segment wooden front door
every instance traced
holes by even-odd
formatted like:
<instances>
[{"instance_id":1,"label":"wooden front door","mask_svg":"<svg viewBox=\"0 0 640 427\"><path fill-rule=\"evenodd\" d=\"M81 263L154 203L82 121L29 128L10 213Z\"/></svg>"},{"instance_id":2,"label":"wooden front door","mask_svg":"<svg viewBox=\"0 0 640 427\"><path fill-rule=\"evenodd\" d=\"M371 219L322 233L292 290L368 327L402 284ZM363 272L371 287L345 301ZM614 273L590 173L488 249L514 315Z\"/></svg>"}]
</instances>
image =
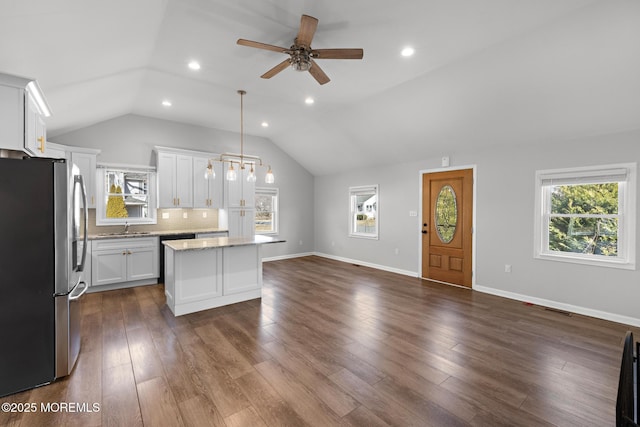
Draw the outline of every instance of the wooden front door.
<instances>
[{"instance_id":1,"label":"wooden front door","mask_svg":"<svg viewBox=\"0 0 640 427\"><path fill-rule=\"evenodd\" d=\"M472 232L473 184L473 169L467 169L423 174L422 215L422 277L444 282L468 287L472 286Z\"/></svg>"}]
</instances>

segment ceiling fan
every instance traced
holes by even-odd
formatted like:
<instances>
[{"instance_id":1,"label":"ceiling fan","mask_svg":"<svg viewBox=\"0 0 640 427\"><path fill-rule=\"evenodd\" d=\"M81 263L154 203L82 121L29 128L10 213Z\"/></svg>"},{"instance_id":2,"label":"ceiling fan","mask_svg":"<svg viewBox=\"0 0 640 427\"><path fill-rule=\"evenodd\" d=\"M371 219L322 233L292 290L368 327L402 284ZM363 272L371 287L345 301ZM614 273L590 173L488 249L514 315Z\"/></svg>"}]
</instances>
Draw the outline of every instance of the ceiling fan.
<instances>
[{"instance_id":1,"label":"ceiling fan","mask_svg":"<svg viewBox=\"0 0 640 427\"><path fill-rule=\"evenodd\" d=\"M286 48L254 41L242 39L238 39L237 44L241 45L288 54L290 57L260 76L265 79L269 79L285 69L290 65L297 71L307 71L322 85L327 83L331 80L317 64L314 59L363 59L363 49L311 49L311 43L318 25L318 19L307 15L302 15L298 34L290 48Z\"/></svg>"}]
</instances>

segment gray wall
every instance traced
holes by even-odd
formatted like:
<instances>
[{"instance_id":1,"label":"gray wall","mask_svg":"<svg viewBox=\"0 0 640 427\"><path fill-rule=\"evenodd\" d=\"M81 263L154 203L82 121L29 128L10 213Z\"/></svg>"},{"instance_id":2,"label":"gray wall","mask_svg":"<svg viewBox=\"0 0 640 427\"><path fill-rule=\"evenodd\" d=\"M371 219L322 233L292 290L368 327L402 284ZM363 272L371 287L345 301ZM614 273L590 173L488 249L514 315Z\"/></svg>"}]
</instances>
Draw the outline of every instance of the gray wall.
<instances>
[{"instance_id":1,"label":"gray wall","mask_svg":"<svg viewBox=\"0 0 640 427\"><path fill-rule=\"evenodd\" d=\"M640 272L533 259L534 178L535 170L640 161L640 130L617 134L584 138L568 142L552 142L518 146L503 146L467 152L434 152L432 157L408 163L386 165L314 178L294 160L267 139L246 136L246 152L262 156L271 163L276 173L276 185L280 190L280 235L288 243L264 247L266 258L314 252L341 259L352 260L405 274L417 275L419 267L420 217L410 217L409 211L420 211L420 170L439 169L442 155L451 156L451 167L475 165L477 173L476 190L476 239L474 287L484 291L629 323L640 325ZM101 149L100 162L153 165L152 148L156 145L214 152L238 151L239 134L131 115L127 115L57 137L53 142ZM380 240L348 238L348 186L379 184L379 206ZM504 264L512 264L512 273L504 273ZM636 223L636 235L640 229Z\"/></svg>"},{"instance_id":2,"label":"gray wall","mask_svg":"<svg viewBox=\"0 0 640 427\"><path fill-rule=\"evenodd\" d=\"M224 131L161 120L135 115L126 115L53 138L53 142L67 145L101 149L101 153L98 158L98 162L107 163L120 163L134 165L155 165L153 150L155 145L217 153L226 152L239 152L240 139L238 133ZM313 176L303 168L293 159L267 139L245 135L245 153L259 156L272 165L276 179L276 183L270 186L279 188L280 229L279 237L286 239L286 243L267 245L263 248L263 257L273 257L312 252L314 248L313 223L314 219L313 200ZM269 186L262 180L266 170L259 172L257 186Z\"/></svg>"},{"instance_id":3,"label":"gray wall","mask_svg":"<svg viewBox=\"0 0 640 427\"><path fill-rule=\"evenodd\" d=\"M640 161L640 130L612 135L584 138L569 142L497 147L464 153L434 153L434 157L415 162L351 171L336 175L315 177L316 235L316 251L334 257L360 261L411 274L419 274L420 217L409 217L409 210L420 211L419 179L421 170L438 169L443 155L451 155L451 166L475 165L477 173L476 190L476 252L475 287L484 291L550 305L587 314L640 325L640 272L533 259L534 195L536 170ZM380 239L376 241L348 237L348 186L379 184ZM512 273L504 273L505 264L512 264ZM636 235L640 229L636 223Z\"/></svg>"}]
</instances>

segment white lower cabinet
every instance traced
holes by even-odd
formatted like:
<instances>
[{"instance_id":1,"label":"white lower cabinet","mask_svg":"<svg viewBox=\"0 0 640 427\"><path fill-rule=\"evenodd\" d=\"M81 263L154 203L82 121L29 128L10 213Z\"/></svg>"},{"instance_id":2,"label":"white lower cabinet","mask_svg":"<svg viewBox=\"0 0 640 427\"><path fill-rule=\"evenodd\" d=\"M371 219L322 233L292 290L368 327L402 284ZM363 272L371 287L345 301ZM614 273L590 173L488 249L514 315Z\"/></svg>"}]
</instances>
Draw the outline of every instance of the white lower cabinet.
<instances>
[{"instance_id":1,"label":"white lower cabinet","mask_svg":"<svg viewBox=\"0 0 640 427\"><path fill-rule=\"evenodd\" d=\"M96 240L92 241L92 265L91 270L93 287L106 285L121 284L125 287L131 285L136 285L156 283L159 276L158 257L159 244L157 237L146 237L144 238L124 238Z\"/></svg>"}]
</instances>

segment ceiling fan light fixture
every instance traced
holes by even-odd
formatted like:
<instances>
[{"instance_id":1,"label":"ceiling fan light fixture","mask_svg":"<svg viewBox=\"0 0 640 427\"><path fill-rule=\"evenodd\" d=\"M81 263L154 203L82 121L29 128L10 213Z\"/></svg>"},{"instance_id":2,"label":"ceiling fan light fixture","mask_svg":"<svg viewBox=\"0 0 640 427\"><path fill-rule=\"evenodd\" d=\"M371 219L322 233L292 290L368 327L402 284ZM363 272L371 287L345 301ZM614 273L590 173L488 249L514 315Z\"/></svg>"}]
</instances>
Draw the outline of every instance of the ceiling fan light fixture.
<instances>
[{"instance_id":1,"label":"ceiling fan light fixture","mask_svg":"<svg viewBox=\"0 0 640 427\"><path fill-rule=\"evenodd\" d=\"M294 50L290 59L290 63L293 69L300 72L308 71L312 65L310 56L308 52L304 50Z\"/></svg>"}]
</instances>

